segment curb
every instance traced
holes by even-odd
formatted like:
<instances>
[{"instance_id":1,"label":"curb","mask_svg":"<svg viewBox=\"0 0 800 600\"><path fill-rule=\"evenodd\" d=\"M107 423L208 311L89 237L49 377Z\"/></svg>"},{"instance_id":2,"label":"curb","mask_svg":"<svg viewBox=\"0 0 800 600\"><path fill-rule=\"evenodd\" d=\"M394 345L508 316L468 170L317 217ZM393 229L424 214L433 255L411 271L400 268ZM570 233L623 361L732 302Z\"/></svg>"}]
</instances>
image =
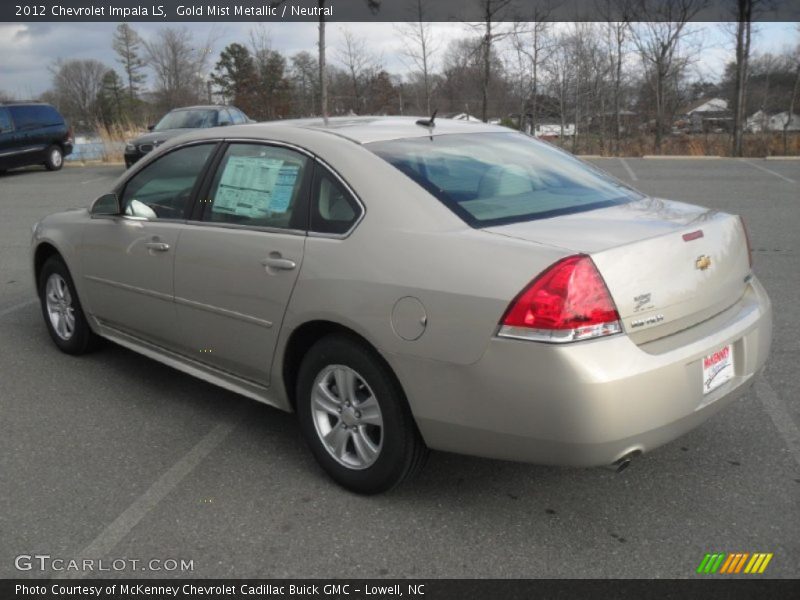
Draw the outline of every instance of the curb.
<instances>
[{"instance_id":1,"label":"curb","mask_svg":"<svg viewBox=\"0 0 800 600\"><path fill-rule=\"evenodd\" d=\"M81 161L68 161L64 160L63 166L68 167L78 167L101 166L123 166L125 162L119 161L103 161L99 160Z\"/></svg>"},{"instance_id":2,"label":"curb","mask_svg":"<svg viewBox=\"0 0 800 600\"><path fill-rule=\"evenodd\" d=\"M644 155L640 158L647 159L678 160L710 160L719 159L723 157L716 155L701 155L697 156L689 155Z\"/></svg>"},{"instance_id":3,"label":"curb","mask_svg":"<svg viewBox=\"0 0 800 600\"><path fill-rule=\"evenodd\" d=\"M795 161L800 160L800 156L778 155L774 156L768 156L764 158L765 160L786 161L790 161L794 160Z\"/></svg>"}]
</instances>

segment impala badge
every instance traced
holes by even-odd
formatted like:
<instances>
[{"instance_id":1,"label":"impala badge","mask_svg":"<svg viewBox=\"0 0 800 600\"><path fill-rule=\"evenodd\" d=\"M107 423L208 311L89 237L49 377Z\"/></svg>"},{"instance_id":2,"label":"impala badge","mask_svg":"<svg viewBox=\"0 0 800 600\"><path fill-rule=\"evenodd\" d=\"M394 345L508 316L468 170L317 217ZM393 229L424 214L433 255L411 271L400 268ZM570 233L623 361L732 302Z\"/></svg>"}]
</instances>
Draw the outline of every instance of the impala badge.
<instances>
[{"instance_id":1,"label":"impala badge","mask_svg":"<svg viewBox=\"0 0 800 600\"><path fill-rule=\"evenodd\" d=\"M704 270L708 269L711 265L711 258L706 255L701 255L696 259L695 264L695 268L699 270Z\"/></svg>"}]
</instances>

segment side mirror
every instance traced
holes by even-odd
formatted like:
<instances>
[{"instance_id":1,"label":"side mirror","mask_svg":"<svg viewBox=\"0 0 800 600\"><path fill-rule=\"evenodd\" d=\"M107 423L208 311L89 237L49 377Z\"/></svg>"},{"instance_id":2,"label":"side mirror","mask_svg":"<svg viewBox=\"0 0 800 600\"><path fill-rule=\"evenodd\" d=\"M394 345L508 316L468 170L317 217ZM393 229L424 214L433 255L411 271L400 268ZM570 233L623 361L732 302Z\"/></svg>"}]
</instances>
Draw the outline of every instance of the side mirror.
<instances>
[{"instance_id":1,"label":"side mirror","mask_svg":"<svg viewBox=\"0 0 800 600\"><path fill-rule=\"evenodd\" d=\"M153 131L155 127L155 125L153 124L149 124L147 127L148 131Z\"/></svg>"},{"instance_id":2,"label":"side mirror","mask_svg":"<svg viewBox=\"0 0 800 600\"><path fill-rule=\"evenodd\" d=\"M114 193L107 193L97 198L93 203L89 211L91 215L117 215L121 214L121 208L118 196Z\"/></svg>"}]
</instances>

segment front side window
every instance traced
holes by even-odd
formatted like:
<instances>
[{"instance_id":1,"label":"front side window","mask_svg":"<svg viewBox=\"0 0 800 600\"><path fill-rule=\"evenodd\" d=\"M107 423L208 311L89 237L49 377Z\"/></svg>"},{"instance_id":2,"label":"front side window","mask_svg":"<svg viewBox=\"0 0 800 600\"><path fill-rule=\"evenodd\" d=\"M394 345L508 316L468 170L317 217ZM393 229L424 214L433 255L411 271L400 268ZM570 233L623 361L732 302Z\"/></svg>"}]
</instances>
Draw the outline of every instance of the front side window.
<instances>
[{"instance_id":1,"label":"front side window","mask_svg":"<svg viewBox=\"0 0 800 600\"><path fill-rule=\"evenodd\" d=\"M536 141L521 133L503 133L452 134L369 143L366 147L401 171L442 202L472 227L482 227L550 217L623 203L642 198L641 194L598 170L545 143Z\"/></svg>"},{"instance_id":2,"label":"front side window","mask_svg":"<svg viewBox=\"0 0 800 600\"><path fill-rule=\"evenodd\" d=\"M213 127L217 125L217 110L212 110L201 109L197 110L178 110L170 112L162 118L154 128L154 131L160 131L173 129L196 128L202 128Z\"/></svg>"},{"instance_id":3,"label":"front side window","mask_svg":"<svg viewBox=\"0 0 800 600\"><path fill-rule=\"evenodd\" d=\"M193 190L205 167L216 144L199 144L178 149L159 158L141 170L128 181L122 195L122 207L124 215L156 219L183 219L190 202Z\"/></svg>"},{"instance_id":4,"label":"front side window","mask_svg":"<svg viewBox=\"0 0 800 600\"><path fill-rule=\"evenodd\" d=\"M31 105L10 106L10 111L16 127L19 130L31 129L37 127L35 107Z\"/></svg>"},{"instance_id":5,"label":"front side window","mask_svg":"<svg viewBox=\"0 0 800 600\"><path fill-rule=\"evenodd\" d=\"M0 133L12 131L13 125L9 111L5 108L0 107Z\"/></svg>"},{"instance_id":6,"label":"front side window","mask_svg":"<svg viewBox=\"0 0 800 600\"><path fill-rule=\"evenodd\" d=\"M221 161L211 185L204 220L213 222L286 229L304 229L306 219L302 192L308 160L304 155L287 148L257 144L235 143L228 147Z\"/></svg>"}]
</instances>

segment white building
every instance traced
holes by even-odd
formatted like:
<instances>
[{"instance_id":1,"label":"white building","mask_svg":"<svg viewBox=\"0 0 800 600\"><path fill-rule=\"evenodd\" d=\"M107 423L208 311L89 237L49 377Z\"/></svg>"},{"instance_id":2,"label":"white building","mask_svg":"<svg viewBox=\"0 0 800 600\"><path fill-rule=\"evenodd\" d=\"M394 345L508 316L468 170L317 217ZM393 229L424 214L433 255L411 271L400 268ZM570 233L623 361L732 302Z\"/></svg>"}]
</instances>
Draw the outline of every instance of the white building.
<instances>
[{"instance_id":1,"label":"white building","mask_svg":"<svg viewBox=\"0 0 800 600\"><path fill-rule=\"evenodd\" d=\"M788 121L788 131L800 131L800 115L792 113L790 120L788 111L784 111L773 115L767 115L764 111L759 110L748 118L746 122L746 126L747 130L755 133L765 131L782 132Z\"/></svg>"}]
</instances>

